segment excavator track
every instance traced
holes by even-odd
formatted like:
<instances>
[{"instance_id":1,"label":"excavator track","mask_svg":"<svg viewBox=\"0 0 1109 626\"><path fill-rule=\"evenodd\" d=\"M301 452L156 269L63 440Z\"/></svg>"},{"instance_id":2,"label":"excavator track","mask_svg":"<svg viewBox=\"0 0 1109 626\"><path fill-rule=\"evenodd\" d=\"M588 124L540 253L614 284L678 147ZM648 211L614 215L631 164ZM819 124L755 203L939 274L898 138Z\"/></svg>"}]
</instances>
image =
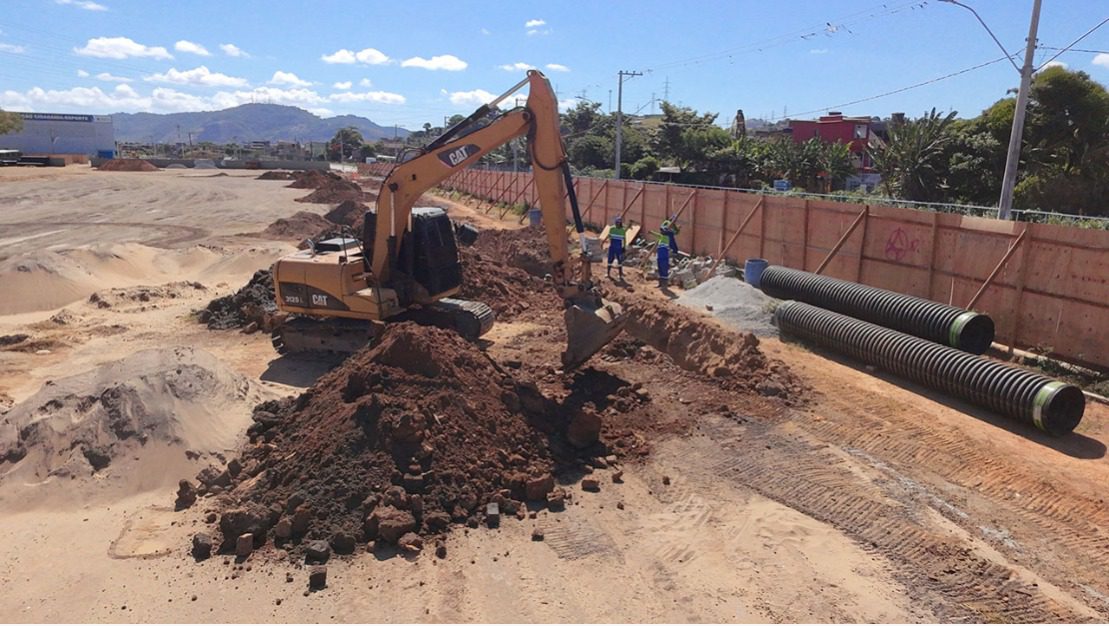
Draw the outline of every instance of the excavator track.
<instances>
[{"instance_id":1,"label":"excavator track","mask_svg":"<svg viewBox=\"0 0 1109 626\"><path fill-rule=\"evenodd\" d=\"M371 344L382 332L383 324L371 321L340 318L316 318L304 316L293 316L272 331L271 340L276 351L281 355L294 354L304 355L319 354L352 354ZM483 303L449 298L444 298L435 304L410 310L389 320L389 322L406 321L453 330L468 341L474 341L492 329L495 316L491 308Z\"/></svg>"}]
</instances>

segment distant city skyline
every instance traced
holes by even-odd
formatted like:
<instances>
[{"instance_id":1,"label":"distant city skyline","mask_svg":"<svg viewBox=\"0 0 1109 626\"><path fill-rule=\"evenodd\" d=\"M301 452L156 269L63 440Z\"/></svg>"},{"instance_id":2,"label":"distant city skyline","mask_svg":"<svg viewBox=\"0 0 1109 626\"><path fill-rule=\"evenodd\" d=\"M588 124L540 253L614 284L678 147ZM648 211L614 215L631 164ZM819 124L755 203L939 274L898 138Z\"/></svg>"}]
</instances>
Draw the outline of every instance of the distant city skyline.
<instances>
[{"instance_id":1,"label":"distant city skyline","mask_svg":"<svg viewBox=\"0 0 1109 626\"><path fill-rule=\"evenodd\" d=\"M914 117L933 107L973 117L1017 85L1019 76L968 10L936 0L879 3L847 1L661 3L653 1L490 6L474 2L430 2L402 5L316 1L302 9L253 0L229 3L206 0L159 5L156 12L138 0L9 0L0 21L0 109L59 113L174 112L222 109L252 101L298 106L323 116L358 114L383 125L418 129L426 122L439 126L447 115L468 112L520 80L530 66L547 73L564 109L583 99L615 108L616 71L633 70L644 74L624 82L624 110L629 113L656 113L661 99L719 114L718 123L726 127L738 108L750 119L814 118L832 109L851 115L887 116L898 110ZM1109 15L1109 4L1095 0L1044 0L1037 59L1040 64ZM1011 54L1020 54L1027 31L1031 0L969 0ZM1054 61L1109 84L1109 27L1104 27Z\"/></svg>"}]
</instances>

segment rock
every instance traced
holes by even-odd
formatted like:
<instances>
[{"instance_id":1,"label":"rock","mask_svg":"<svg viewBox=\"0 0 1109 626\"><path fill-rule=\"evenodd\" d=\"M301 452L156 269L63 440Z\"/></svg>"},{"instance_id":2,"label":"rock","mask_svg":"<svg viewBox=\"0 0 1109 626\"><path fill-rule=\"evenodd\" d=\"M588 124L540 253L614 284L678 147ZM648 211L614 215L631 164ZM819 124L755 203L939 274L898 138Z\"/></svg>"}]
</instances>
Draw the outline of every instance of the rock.
<instances>
[{"instance_id":1,"label":"rock","mask_svg":"<svg viewBox=\"0 0 1109 626\"><path fill-rule=\"evenodd\" d=\"M671 484L671 480L669 476L665 474L662 478L662 484L665 485L669 485Z\"/></svg>"},{"instance_id":2,"label":"rock","mask_svg":"<svg viewBox=\"0 0 1109 626\"><path fill-rule=\"evenodd\" d=\"M611 479L613 483L623 483L623 477L624 473L623 470L617 470L612 473Z\"/></svg>"},{"instance_id":3,"label":"rock","mask_svg":"<svg viewBox=\"0 0 1109 626\"><path fill-rule=\"evenodd\" d=\"M175 510L180 511L189 508L197 500L197 494L195 489L190 481L183 479L179 483L179 488L176 495L175 506Z\"/></svg>"},{"instance_id":4,"label":"rock","mask_svg":"<svg viewBox=\"0 0 1109 626\"><path fill-rule=\"evenodd\" d=\"M546 498L548 507L551 511L560 511L564 509L565 505L566 493L562 488L557 487L549 493L548 493Z\"/></svg>"},{"instance_id":5,"label":"rock","mask_svg":"<svg viewBox=\"0 0 1109 626\"><path fill-rule=\"evenodd\" d=\"M236 556L240 558L245 558L249 556L253 550L254 544L254 535L251 533L245 533L238 536L236 541L235 552Z\"/></svg>"},{"instance_id":6,"label":"rock","mask_svg":"<svg viewBox=\"0 0 1109 626\"><path fill-rule=\"evenodd\" d=\"M499 526L500 518L500 508L496 502L487 503L485 514L485 523L490 529Z\"/></svg>"},{"instance_id":7,"label":"rock","mask_svg":"<svg viewBox=\"0 0 1109 626\"><path fill-rule=\"evenodd\" d=\"M595 492L600 492L600 484L598 479L592 478L584 478L581 482L581 486L584 491Z\"/></svg>"},{"instance_id":8,"label":"rock","mask_svg":"<svg viewBox=\"0 0 1109 626\"><path fill-rule=\"evenodd\" d=\"M404 474L402 481L405 490L409 493L422 493L424 486L424 479L422 474Z\"/></svg>"},{"instance_id":9,"label":"rock","mask_svg":"<svg viewBox=\"0 0 1109 626\"><path fill-rule=\"evenodd\" d=\"M424 516L423 522L429 531L434 532L439 532L445 530L449 525L451 520L450 516L445 513L440 511L436 511Z\"/></svg>"},{"instance_id":10,"label":"rock","mask_svg":"<svg viewBox=\"0 0 1109 626\"><path fill-rule=\"evenodd\" d=\"M297 537L302 536L307 533L311 520L311 509L306 505L300 505L295 510L291 525L291 529L293 536Z\"/></svg>"},{"instance_id":11,"label":"rock","mask_svg":"<svg viewBox=\"0 0 1109 626\"><path fill-rule=\"evenodd\" d=\"M251 334L258 331L259 327L257 321L252 321L242 328L242 333L247 334Z\"/></svg>"},{"instance_id":12,"label":"rock","mask_svg":"<svg viewBox=\"0 0 1109 626\"><path fill-rule=\"evenodd\" d=\"M224 487L230 486L231 478L230 473L225 470L220 470L214 467L207 467L199 473L196 478L202 484L210 489L215 486Z\"/></svg>"},{"instance_id":13,"label":"rock","mask_svg":"<svg viewBox=\"0 0 1109 626\"><path fill-rule=\"evenodd\" d=\"M413 532L407 532L397 542L398 546L404 551L409 554L417 554L422 550L423 544L423 539L418 535Z\"/></svg>"},{"instance_id":14,"label":"rock","mask_svg":"<svg viewBox=\"0 0 1109 626\"><path fill-rule=\"evenodd\" d=\"M274 526L274 535L277 539L286 540L292 538L292 522L287 518L283 518Z\"/></svg>"},{"instance_id":15,"label":"rock","mask_svg":"<svg viewBox=\"0 0 1109 626\"><path fill-rule=\"evenodd\" d=\"M209 512L205 517L205 523L212 524L216 522L219 516L214 512Z\"/></svg>"},{"instance_id":16,"label":"rock","mask_svg":"<svg viewBox=\"0 0 1109 626\"><path fill-rule=\"evenodd\" d=\"M535 527L532 531L531 536L532 541L543 541L545 537L543 529L539 527Z\"/></svg>"},{"instance_id":17,"label":"rock","mask_svg":"<svg viewBox=\"0 0 1109 626\"><path fill-rule=\"evenodd\" d=\"M595 411L581 410L571 419L566 432L567 438L572 445L579 448L585 448L597 442L601 429L601 418Z\"/></svg>"},{"instance_id":18,"label":"rock","mask_svg":"<svg viewBox=\"0 0 1109 626\"><path fill-rule=\"evenodd\" d=\"M410 512L401 510L389 505L385 505L375 509L366 525L375 529L374 535L390 543L395 543L406 533L415 531L417 527L415 518Z\"/></svg>"},{"instance_id":19,"label":"rock","mask_svg":"<svg viewBox=\"0 0 1109 626\"><path fill-rule=\"evenodd\" d=\"M111 462L111 458L109 451L106 447L87 447L82 450L84 456L92 467L94 471L98 471L108 466Z\"/></svg>"},{"instance_id":20,"label":"rock","mask_svg":"<svg viewBox=\"0 0 1109 626\"><path fill-rule=\"evenodd\" d=\"M410 506L406 490L402 487L394 485L390 487L385 491L383 501L385 505L394 507L400 509L406 509Z\"/></svg>"},{"instance_id":21,"label":"rock","mask_svg":"<svg viewBox=\"0 0 1109 626\"><path fill-rule=\"evenodd\" d=\"M211 556L212 550L212 538L206 533L198 533L193 536L192 543L192 554L196 561L201 561L206 560Z\"/></svg>"},{"instance_id":22,"label":"rock","mask_svg":"<svg viewBox=\"0 0 1109 626\"><path fill-rule=\"evenodd\" d=\"M232 478L236 478L242 470L241 462L237 459L233 459L227 463L227 470L229 474Z\"/></svg>"},{"instance_id":23,"label":"rock","mask_svg":"<svg viewBox=\"0 0 1109 626\"><path fill-rule=\"evenodd\" d=\"M241 508L233 509L224 512L220 518L219 526L225 540L225 549L232 547L226 543L247 533L255 537L264 538L270 526L270 513L268 509L258 504L248 503Z\"/></svg>"},{"instance_id":24,"label":"rock","mask_svg":"<svg viewBox=\"0 0 1109 626\"><path fill-rule=\"evenodd\" d=\"M617 509L622 510L624 510L625 506L623 502L622 501L617 503Z\"/></svg>"},{"instance_id":25,"label":"rock","mask_svg":"<svg viewBox=\"0 0 1109 626\"><path fill-rule=\"evenodd\" d=\"M309 578L309 590L313 591L322 589L326 587L327 573L327 568L324 566L315 566L310 569Z\"/></svg>"},{"instance_id":26,"label":"rock","mask_svg":"<svg viewBox=\"0 0 1109 626\"><path fill-rule=\"evenodd\" d=\"M313 563L322 564L327 562L331 553L331 548L327 541L321 540L315 540L307 543L305 552L307 563Z\"/></svg>"},{"instance_id":27,"label":"rock","mask_svg":"<svg viewBox=\"0 0 1109 626\"><path fill-rule=\"evenodd\" d=\"M294 513L306 500L306 495L301 492L296 492L287 499L286 511L289 513Z\"/></svg>"},{"instance_id":28,"label":"rock","mask_svg":"<svg viewBox=\"0 0 1109 626\"><path fill-rule=\"evenodd\" d=\"M446 557L447 553L447 549L445 543L441 541L437 541L435 547L435 553L436 557L442 559Z\"/></svg>"},{"instance_id":29,"label":"rock","mask_svg":"<svg viewBox=\"0 0 1109 626\"><path fill-rule=\"evenodd\" d=\"M356 542L355 538L345 533L339 532L333 535L330 541L331 548L338 554L353 554L356 548Z\"/></svg>"},{"instance_id":30,"label":"rock","mask_svg":"<svg viewBox=\"0 0 1109 626\"><path fill-rule=\"evenodd\" d=\"M757 387L758 392L763 396L774 397L782 395L783 391L781 387L769 381L762 381Z\"/></svg>"}]
</instances>

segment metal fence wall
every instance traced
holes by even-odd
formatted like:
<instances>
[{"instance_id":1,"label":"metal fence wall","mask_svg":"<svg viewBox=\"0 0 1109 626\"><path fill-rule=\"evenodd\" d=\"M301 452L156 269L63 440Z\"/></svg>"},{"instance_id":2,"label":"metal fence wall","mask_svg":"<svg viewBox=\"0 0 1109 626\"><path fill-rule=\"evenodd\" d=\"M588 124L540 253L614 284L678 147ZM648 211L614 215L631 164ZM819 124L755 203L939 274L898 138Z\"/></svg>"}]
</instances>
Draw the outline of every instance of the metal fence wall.
<instances>
[{"instance_id":1,"label":"metal fence wall","mask_svg":"<svg viewBox=\"0 0 1109 626\"><path fill-rule=\"evenodd\" d=\"M580 207L586 222L601 227L618 215L654 230L665 217L677 214L682 228L677 240L682 250L738 262L753 256L775 263L986 312L996 321L998 342L1023 349L1049 349L1063 359L1109 370L1109 231L999 220L901 208L757 194L733 190L579 177L574 180ZM536 204L537 198L530 174L467 169L445 181L441 188L461 191L492 202ZM359 166L367 173L384 175L392 165Z\"/></svg>"}]
</instances>

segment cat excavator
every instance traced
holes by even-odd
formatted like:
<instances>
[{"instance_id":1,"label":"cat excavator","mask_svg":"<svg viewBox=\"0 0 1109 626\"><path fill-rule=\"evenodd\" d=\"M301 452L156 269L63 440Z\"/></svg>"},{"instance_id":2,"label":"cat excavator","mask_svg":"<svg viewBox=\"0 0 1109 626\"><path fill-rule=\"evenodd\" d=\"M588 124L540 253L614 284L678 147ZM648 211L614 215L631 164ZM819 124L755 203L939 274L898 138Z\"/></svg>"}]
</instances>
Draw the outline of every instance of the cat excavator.
<instances>
[{"instance_id":1,"label":"cat excavator","mask_svg":"<svg viewBox=\"0 0 1109 626\"><path fill-rule=\"evenodd\" d=\"M561 356L564 369L578 367L620 333L627 319L619 305L599 297L592 283L590 262L585 253L585 232L561 136L556 97L545 75L530 69L526 78L452 127L423 148L399 160L381 184L375 209L367 213L360 238L354 234L311 243L309 248L283 257L272 266L277 305L284 319L273 331L273 343L278 352L354 352L373 341L389 322L409 320L453 329L473 341L490 330L495 317L488 305L454 298L461 290L463 272L452 223L443 209L414 207L423 193L516 137L525 137L552 263L551 279L564 302L567 345ZM578 264L571 264L565 216L567 198L582 251ZM501 113L497 105L526 86L528 94L525 105Z\"/></svg>"}]
</instances>

